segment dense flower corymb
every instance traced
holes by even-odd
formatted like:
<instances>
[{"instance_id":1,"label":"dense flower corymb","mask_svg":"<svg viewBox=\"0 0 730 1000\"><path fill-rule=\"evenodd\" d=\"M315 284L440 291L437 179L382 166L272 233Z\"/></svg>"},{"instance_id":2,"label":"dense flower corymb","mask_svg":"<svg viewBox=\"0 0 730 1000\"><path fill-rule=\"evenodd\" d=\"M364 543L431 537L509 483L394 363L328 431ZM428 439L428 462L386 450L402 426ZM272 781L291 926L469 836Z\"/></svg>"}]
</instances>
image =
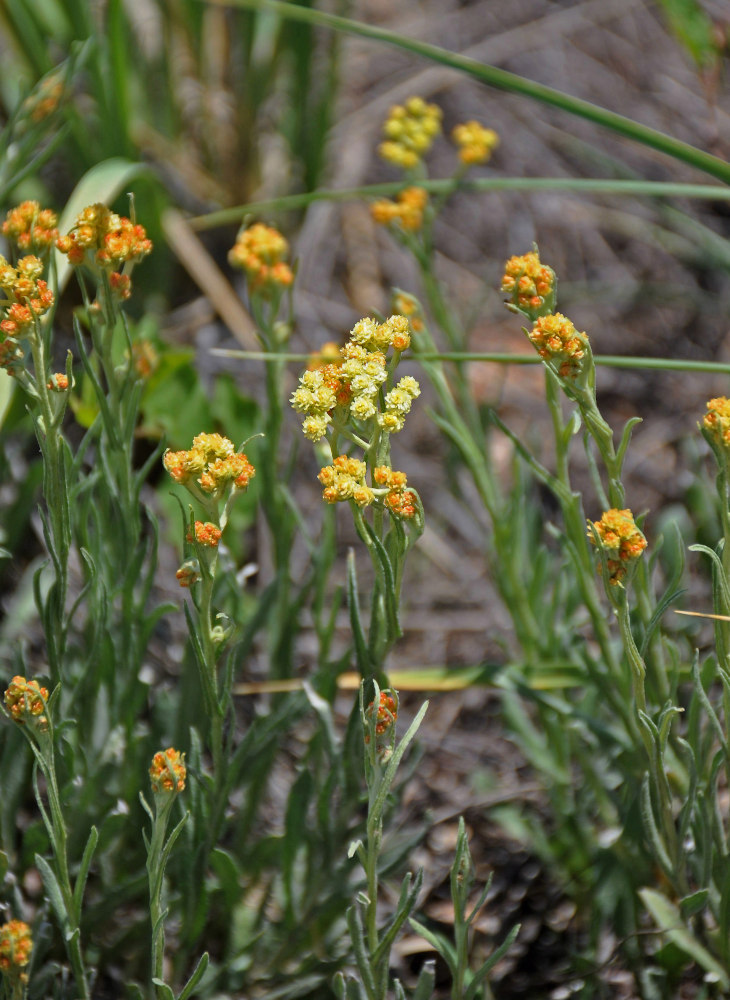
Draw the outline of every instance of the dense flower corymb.
<instances>
[{"instance_id":1,"label":"dense flower corymb","mask_svg":"<svg viewBox=\"0 0 730 1000\"><path fill-rule=\"evenodd\" d=\"M581 370L581 362L589 348L589 342L585 333L579 332L570 320L559 312L546 316L542 316L537 319L532 330L528 332L528 337L542 358L555 363L561 377L575 379Z\"/></svg>"},{"instance_id":2,"label":"dense flower corymb","mask_svg":"<svg viewBox=\"0 0 730 1000\"><path fill-rule=\"evenodd\" d=\"M20 259L14 268L4 257L0 256L0 288L4 300L0 304L5 315L0 324L0 329L6 338L17 339L26 336L34 329L36 321L52 308L54 301L53 293L41 276L45 272L43 263L37 256L29 255Z\"/></svg>"},{"instance_id":3,"label":"dense flower corymb","mask_svg":"<svg viewBox=\"0 0 730 1000\"><path fill-rule=\"evenodd\" d=\"M405 169L415 168L430 148L435 137L440 133L442 113L438 106L426 103L421 97L410 97L403 106L399 105L392 107L383 129L386 139L378 148L380 156L387 161Z\"/></svg>"},{"instance_id":4,"label":"dense flower corymb","mask_svg":"<svg viewBox=\"0 0 730 1000\"><path fill-rule=\"evenodd\" d=\"M730 400L724 396L711 399L707 403L707 412L703 420L703 426L709 433L713 441L722 448L730 449Z\"/></svg>"},{"instance_id":5,"label":"dense flower corymb","mask_svg":"<svg viewBox=\"0 0 730 1000\"><path fill-rule=\"evenodd\" d=\"M42 209L38 201L26 201L9 211L2 226L3 235L17 246L20 251L26 253L31 250L43 254L53 246L58 237L57 214L49 209Z\"/></svg>"},{"instance_id":6,"label":"dense flower corymb","mask_svg":"<svg viewBox=\"0 0 730 1000\"><path fill-rule=\"evenodd\" d=\"M237 453L231 440L219 434L201 433L194 438L192 448L186 451L167 451L163 457L163 464L175 482L185 486L197 485L205 494L220 495L232 484L239 490L245 489L255 474L255 469L244 453Z\"/></svg>"},{"instance_id":7,"label":"dense flower corymb","mask_svg":"<svg viewBox=\"0 0 730 1000\"><path fill-rule=\"evenodd\" d=\"M231 265L245 271L251 292L269 293L290 286L293 281L293 274L285 259L288 253L289 247L287 240L275 228L257 223L240 233L234 246L229 252L228 258Z\"/></svg>"},{"instance_id":8,"label":"dense flower corymb","mask_svg":"<svg viewBox=\"0 0 730 1000\"><path fill-rule=\"evenodd\" d=\"M474 120L455 126L452 132L452 137L459 148L459 159L467 166L482 164L486 163L491 157L492 153L499 143L499 136L494 130L487 128Z\"/></svg>"},{"instance_id":9,"label":"dense flower corymb","mask_svg":"<svg viewBox=\"0 0 730 1000\"><path fill-rule=\"evenodd\" d=\"M151 785L153 793L178 793L185 789L186 769L183 755L171 747L154 755L149 771Z\"/></svg>"},{"instance_id":10,"label":"dense flower corymb","mask_svg":"<svg viewBox=\"0 0 730 1000\"><path fill-rule=\"evenodd\" d=\"M506 262L500 290L510 295L511 304L527 315L534 321L540 314L550 312L554 305L556 289L556 275L552 269L541 262L538 253L534 251L520 256L513 256Z\"/></svg>"},{"instance_id":11,"label":"dense flower corymb","mask_svg":"<svg viewBox=\"0 0 730 1000\"><path fill-rule=\"evenodd\" d=\"M409 187L398 193L396 201L380 199L371 204L371 214L375 222L382 225L397 223L406 231L415 231L422 227L424 210L428 201L428 193L421 187Z\"/></svg>"},{"instance_id":12,"label":"dense flower corymb","mask_svg":"<svg viewBox=\"0 0 730 1000\"><path fill-rule=\"evenodd\" d=\"M394 726L397 720L397 703L391 691L385 690L380 693L376 715L376 720L375 729L376 735L381 736L392 726ZM370 702L366 710L366 720L371 719L375 710L374 702ZM366 727L365 738L365 742L369 743L370 735Z\"/></svg>"},{"instance_id":13,"label":"dense flower corymb","mask_svg":"<svg viewBox=\"0 0 730 1000\"><path fill-rule=\"evenodd\" d=\"M49 692L35 680L28 681L24 676L16 675L11 681L4 694L4 702L7 709L15 721L22 723L30 718L37 717L42 724L45 720L44 714Z\"/></svg>"},{"instance_id":14,"label":"dense flower corymb","mask_svg":"<svg viewBox=\"0 0 730 1000\"><path fill-rule=\"evenodd\" d=\"M588 534L593 544L597 544L595 535L598 535L598 543L605 552L609 578L611 585L618 585L626 575L628 569L641 555L647 545L646 538L636 525L630 509L619 510L614 508L604 512L600 520L595 522L588 522Z\"/></svg>"},{"instance_id":15,"label":"dense flower corymb","mask_svg":"<svg viewBox=\"0 0 730 1000\"><path fill-rule=\"evenodd\" d=\"M28 965L33 947L30 928L25 922L18 920L12 920L0 926L0 971L12 979L25 979L25 974L20 971Z\"/></svg>"},{"instance_id":16,"label":"dense flower corymb","mask_svg":"<svg viewBox=\"0 0 730 1000\"><path fill-rule=\"evenodd\" d=\"M144 227L131 221L127 218L114 213L104 204L94 204L84 209L77 217L74 226L68 234L60 237L56 244L59 251L67 256L71 265L78 266L83 264L108 270L116 269L123 264L139 261L152 251L152 243L147 237Z\"/></svg>"},{"instance_id":17,"label":"dense flower corymb","mask_svg":"<svg viewBox=\"0 0 730 1000\"><path fill-rule=\"evenodd\" d=\"M378 393L388 378L386 356L388 351L403 352L410 344L410 325L406 316L394 315L382 323L370 318L361 319L350 332L350 339L340 352L339 363L324 364L304 372L290 401L293 408L304 415L303 432L312 442L323 439L334 420L343 425L350 418L360 422L376 418L383 429L390 433L400 430L411 403L421 392L415 379L406 376L385 396L385 412L378 410Z\"/></svg>"}]
</instances>

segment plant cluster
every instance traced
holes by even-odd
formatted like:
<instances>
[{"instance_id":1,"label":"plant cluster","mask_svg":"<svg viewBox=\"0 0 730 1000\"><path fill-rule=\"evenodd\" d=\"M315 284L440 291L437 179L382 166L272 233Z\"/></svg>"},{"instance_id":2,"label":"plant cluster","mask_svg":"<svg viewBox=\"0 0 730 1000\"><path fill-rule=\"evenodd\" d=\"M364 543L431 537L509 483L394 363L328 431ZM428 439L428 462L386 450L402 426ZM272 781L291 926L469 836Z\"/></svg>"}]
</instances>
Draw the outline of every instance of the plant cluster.
<instances>
[{"instance_id":1,"label":"plant cluster","mask_svg":"<svg viewBox=\"0 0 730 1000\"><path fill-rule=\"evenodd\" d=\"M474 948L478 915L489 901L490 881L479 891L465 827L460 819L449 880L454 932L448 939L419 914L424 872L405 872L418 836L391 836L405 757L427 712L425 703L398 740L404 709L389 676L399 638L408 557L426 528L420 481L395 456L427 382L456 497L468 481L483 556L512 625L513 643L491 676L509 732L542 784L542 808L493 814L520 834L576 903L581 930L581 976L601 960L601 938L611 932L643 998L672 1000L689 974L701 979L704 998L730 991L730 826L725 811L730 757L730 400L714 397L698 420L718 467L715 503L722 535L716 546L696 544L712 575L716 647L701 658L685 629L667 627L667 614L681 594L684 553L680 535L661 538L651 515L636 512L623 470L637 418L613 429L602 410L591 338L558 309L558 277L535 247L506 259L500 286L543 373L547 449L538 452L490 406L476 401L468 371L467 334L437 266L435 224L451 190L479 188L471 171L488 163L500 142L494 130L472 119L453 127L454 173L444 181L428 177L428 154L443 129L441 108L416 96L390 109L378 151L400 180L371 199L371 215L411 256L419 283L392 291L392 315L359 318L341 344L325 343L292 388L286 368L297 321L296 263L280 230L247 217L228 255L261 349L248 358L265 367L260 403L235 400L221 410L174 407L154 436L149 417L163 410L171 359L149 339L136 267L152 268L159 219L143 226L131 198L128 218L100 197L96 161L60 215L32 198L7 206L0 271L0 375L12 405L2 419L33 433L41 462L24 498L40 499L37 523L43 554L27 572L37 638L5 642L0 766L0 984L7 1000L115 995L164 1000L227 996L423 1000L442 995L430 960L409 981L394 965L395 943L408 926L446 963L452 1000L491 1000L491 975L521 930L516 925L486 956ZM34 60L28 90L5 125L0 187L5 202L65 134L76 162L89 155L70 89L80 64L97 80L96 114L119 125L95 136L94 161L134 146L132 38L121 4L109 3L107 35L72 3L53 2L68 58L52 70L35 11L19 0L7 17ZM244 28L245 81L263 105L261 48L299 88L313 76L308 45L312 22L357 31L351 21L270 0L244 0L230 23ZM176 602L162 603L159 511L177 537ZM323 501L316 516L302 508L295 471L312 447ZM727 166L645 129L643 141L730 180ZM371 565L364 577L353 549L338 585L337 524L348 518ZM200 31L221 13L184 3L175 25L201 57ZM322 148L307 151L304 115L288 127L302 173L314 189ZM58 303L71 273L80 289L66 355ZM450 63L487 81L529 92L525 82L453 56ZM334 712L338 684L354 672L358 691L345 727ZM573 111L635 136L626 120L575 104ZM268 698L252 710L237 701L243 679ZM327 121L332 96L311 92L304 103ZM169 68L153 46L141 61L160 78ZM591 485L578 491L574 465L581 449ZM217 159L201 139L198 167L213 174ZM269 21L270 9L308 23L300 36L287 21ZM159 105L173 119L182 111L170 88ZM508 445L513 478L505 477L496 456ZM303 678L299 658L305 629L311 668ZM115 163L110 203L128 171ZM549 522L536 501L540 490L552 498ZM337 631L344 606L350 619L346 644ZM109 64L124 87L102 86ZM171 637L186 629L188 641L177 651ZM255 653L267 676L250 677Z\"/></svg>"}]
</instances>

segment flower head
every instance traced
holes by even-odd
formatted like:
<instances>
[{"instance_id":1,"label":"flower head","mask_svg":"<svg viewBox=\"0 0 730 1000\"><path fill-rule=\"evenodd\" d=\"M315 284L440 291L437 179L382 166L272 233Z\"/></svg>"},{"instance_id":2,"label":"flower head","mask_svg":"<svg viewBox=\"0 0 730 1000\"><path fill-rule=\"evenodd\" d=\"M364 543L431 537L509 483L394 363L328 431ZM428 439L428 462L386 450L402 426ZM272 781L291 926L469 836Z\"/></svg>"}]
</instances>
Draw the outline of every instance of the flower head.
<instances>
[{"instance_id":1,"label":"flower head","mask_svg":"<svg viewBox=\"0 0 730 1000\"><path fill-rule=\"evenodd\" d=\"M186 769L183 755L171 747L163 752L157 752L154 756L149 771L152 790L154 794L174 795L185 789Z\"/></svg>"},{"instance_id":2,"label":"flower head","mask_svg":"<svg viewBox=\"0 0 730 1000\"><path fill-rule=\"evenodd\" d=\"M403 229L409 231L416 231L422 227L424 210L428 200L428 193L421 187L409 187L398 193L396 201L382 199L376 200L371 206L371 215L377 224L385 225L397 223Z\"/></svg>"},{"instance_id":3,"label":"flower head","mask_svg":"<svg viewBox=\"0 0 730 1000\"><path fill-rule=\"evenodd\" d=\"M131 293L131 281L127 272L130 267L139 262L152 251L153 246L143 226L113 212L105 205L99 203L86 207L77 217L74 225L67 235L60 236L56 242L57 249L68 257L69 263L75 267L85 265L93 271L106 273L112 296L118 300L125 300Z\"/></svg>"},{"instance_id":4,"label":"flower head","mask_svg":"<svg viewBox=\"0 0 730 1000\"><path fill-rule=\"evenodd\" d=\"M730 450L730 400L724 396L711 399L707 403L707 412L703 420L703 426L714 443L723 449Z\"/></svg>"},{"instance_id":5,"label":"flower head","mask_svg":"<svg viewBox=\"0 0 730 1000\"><path fill-rule=\"evenodd\" d=\"M37 721L42 727L48 724L45 714L47 701L49 696L46 688L39 685L38 681L34 680L27 681L24 676L16 675L11 681L4 694L4 702L6 708L14 720L20 724Z\"/></svg>"},{"instance_id":6,"label":"flower head","mask_svg":"<svg viewBox=\"0 0 730 1000\"><path fill-rule=\"evenodd\" d=\"M200 545L210 548L216 548L219 544L222 533L222 530L216 525L211 522L203 522L196 520L192 531L187 532L186 539L189 543L196 542Z\"/></svg>"},{"instance_id":7,"label":"flower head","mask_svg":"<svg viewBox=\"0 0 730 1000\"><path fill-rule=\"evenodd\" d=\"M4 257L0 256L0 287L4 295L5 301L0 308L0 315L5 314L0 323L0 330L6 338L19 339L26 336L34 330L38 319L50 310L54 302L53 293L41 276L44 272L44 263L36 255L27 255L18 261L16 267L11 266Z\"/></svg>"},{"instance_id":8,"label":"flower head","mask_svg":"<svg viewBox=\"0 0 730 1000\"><path fill-rule=\"evenodd\" d=\"M47 384L48 389L55 392L63 392L68 390L69 386L69 379L65 373L54 373L51 377Z\"/></svg>"},{"instance_id":9,"label":"flower head","mask_svg":"<svg viewBox=\"0 0 730 1000\"><path fill-rule=\"evenodd\" d=\"M456 125L452 132L452 137L459 148L459 159L466 165L476 165L486 163L491 157L492 153L499 143L499 137L494 130L486 128L474 120Z\"/></svg>"},{"instance_id":10,"label":"flower head","mask_svg":"<svg viewBox=\"0 0 730 1000\"><path fill-rule=\"evenodd\" d=\"M541 316L537 319L532 330L528 332L528 337L542 358L555 364L561 377L575 379L581 371L581 362L589 349L589 342L585 333L579 332L568 318L558 312L551 315Z\"/></svg>"},{"instance_id":11,"label":"flower head","mask_svg":"<svg viewBox=\"0 0 730 1000\"><path fill-rule=\"evenodd\" d=\"M167 451L163 457L163 464L175 482L189 487L194 493L197 486L205 495L221 496L231 485L240 490L246 489L255 474L255 469L244 453L236 453L232 440L217 433L201 433L194 438L192 448L186 451Z\"/></svg>"},{"instance_id":12,"label":"flower head","mask_svg":"<svg viewBox=\"0 0 730 1000\"><path fill-rule=\"evenodd\" d=\"M25 982L27 976L23 971L29 963L33 947L30 928L25 922L18 920L12 920L0 926L0 972L12 981Z\"/></svg>"},{"instance_id":13,"label":"flower head","mask_svg":"<svg viewBox=\"0 0 730 1000\"><path fill-rule=\"evenodd\" d=\"M441 132L442 111L437 105L426 103L421 97L412 97L402 105L393 106L383 127L385 139L377 149L383 159L406 170L416 167L430 148L435 137Z\"/></svg>"},{"instance_id":14,"label":"flower head","mask_svg":"<svg viewBox=\"0 0 730 1000\"><path fill-rule=\"evenodd\" d=\"M51 209L42 209L38 201L26 201L9 211L2 225L3 235L17 246L20 251L26 253L30 251L43 255L48 252L58 238L57 215Z\"/></svg>"},{"instance_id":15,"label":"flower head","mask_svg":"<svg viewBox=\"0 0 730 1000\"><path fill-rule=\"evenodd\" d=\"M629 568L641 555L647 545L646 538L636 525L630 509L610 509L604 513L599 521L588 523L589 529L588 534L593 544L599 544L605 555L611 585L619 585L624 578Z\"/></svg>"},{"instance_id":16,"label":"flower head","mask_svg":"<svg viewBox=\"0 0 730 1000\"><path fill-rule=\"evenodd\" d=\"M251 292L268 295L291 285L293 281L293 274L285 259L288 255L289 245L286 239L275 228L257 223L239 233L236 243L229 253L228 257L230 265L245 271Z\"/></svg>"},{"instance_id":17,"label":"flower head","mask_svg":"<svg viewBox=\"0 0 730 1000\"><path fill-rule=\"evenodd\" d=\"M554 308L556 296L556 276L554 270L541 262L536 250L523 255L510 257L506 262L500 290L509 294L512 306L522 312L534 321L537 317L551 312Z\"/></svg>"},{"instance_id":18,"label":"flower head","mask_svg":"<svg viewBox=\"0 0 730 1000\"><path fill-rule=\"evenodd\" d=\"M189 588L201 579L200 566L197 559L187 559L176 572L176 578L182 588Z\"/></svg>"}]
</instances>

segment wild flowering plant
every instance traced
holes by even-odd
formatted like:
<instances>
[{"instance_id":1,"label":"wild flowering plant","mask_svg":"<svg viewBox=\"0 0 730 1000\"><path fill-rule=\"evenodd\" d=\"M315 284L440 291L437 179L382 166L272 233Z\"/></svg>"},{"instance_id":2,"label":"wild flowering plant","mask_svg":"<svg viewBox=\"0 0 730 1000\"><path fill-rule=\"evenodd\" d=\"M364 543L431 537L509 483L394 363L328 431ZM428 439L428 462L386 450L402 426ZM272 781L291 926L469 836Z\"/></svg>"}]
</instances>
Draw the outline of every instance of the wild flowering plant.
<instances>
[{"instance_id":1,"label":"wild flowering plant","mask_svg":"<svg viewBox=\"0 0 730 1000\"><path fill-rule=\"evenodd\" d=\"M391 436L402 430L414 400L420 395L420 387L413 376L395 377L402 353L410 346L410 326L406 317L395 315L381 322L365 317L355 325L337 360L315 365L303 373L291 398L292 407L303 416L302 431L313 443L325 442L331 461L320 469L319 479L323 487L323 499L327 504L348 503L359 536L367 547L377 576L372 596L369 634L366 642L359 616L354 562L350 562L349 597L358 666L363 676L382 676L386 655L401 633L398 611L405 561L409 550L424 528L423 511L417 491L408 485L406 473L393 469L391 459ZM372 521L365 516L370 510Z\"/></svg>"}]
</instances>

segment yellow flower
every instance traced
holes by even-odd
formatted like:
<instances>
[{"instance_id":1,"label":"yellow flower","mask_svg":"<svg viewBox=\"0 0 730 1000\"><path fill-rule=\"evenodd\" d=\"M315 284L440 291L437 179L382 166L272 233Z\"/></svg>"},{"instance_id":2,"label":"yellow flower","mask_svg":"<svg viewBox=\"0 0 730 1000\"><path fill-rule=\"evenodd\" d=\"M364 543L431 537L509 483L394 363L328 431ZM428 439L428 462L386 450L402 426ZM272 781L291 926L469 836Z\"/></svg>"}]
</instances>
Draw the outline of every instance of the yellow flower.
<instances>
[{"instance_id":1,"label":"yellow flower","mask_svg":"<svg viewBox=\"0 0 730 1000\"><path fill-rule=\"evenodd\" d=\"M513 256L506 262L500 290L509 294L513 305L534 321L539 315L551 312L555 304L556 288L556 276L553 269L541 263L538 252L534 251L520 256Z\"/></svg>"},{"instance_id":2,"label":"yellow flower","mask_svg":"<svg viewBox=\"0 0 730 1000\"><path fill-rule=\"evenodd\" d=\"M630 509L610 509L604 513L599 521L588 523L588 534L593 545L597 544L593 528L598 536L598 543L605 552L610 581L611 585L618 585L626 575L628 569L641 555L647 545L646 538L636 525Z\"/></svg>"},{"instance_id":3,"label":"yellow flower","mask_svg":"<svg viewBox=\"0 0 730 1000\"><path fill-rule=\"evenodd\" d=\"M491 157L492 153L499 143L499 137L494 130L486 128L474 120L455 126L452 132L452 137L459 148L459 158L466 165L474 165L486 163Z\"/></svg>"},{"instance_id":4,"label":"yellow flower","mask_svg":"<svg viewBox=\"0 0 730 1000\"><path fill-rule=\"evenodd\" d=\"M289 286L293 281L293 274L290 267L285 261L289 248L288 242L278 230L260 223L257 223L239 233L235 245L229 252L228 258L230 265L245 271L251 292L266 295Z\"/></svg>"},{"instance_id":5,"label":"yellow flower","mask_svg":"<svg viewBox=\"0 0 730 1000\"><path fill-rule=\"evenodd\" d=\"M2 231L6 238L16 244L21 252L32 250L45 254L54 244L58 237L57 215L49 209L42 209L38 201L26 201L9 211L2 226Z\"/></svg>"},{"instance_id":6,"label":"yellow flower","mask_svg":"<svg viewBox=\"0 0 730 1000\"><path fill-rule=\"evenodd\" d=\"M176 794L185 789L186 769L183 755L171 747L163 752L159 752L154 755L149 771L152 790L154 794Z\"/></svg>"},{"instance_id":7,"label":"yellow flower","mask_svg":"<svg viewBox=\"0 0 730 1000\"><path fill-rule=\"evenodd\" d=\"M59 238L56 243L58 250L67 256L73 266L84 264L111 272L124 264L138 262L150 253L153 247L143 226L113 212L105 205L99 203L86 207L77 217L74 225L68 234Z\"/></svg>"},{"instance_id":8,"label":"yellow flower","mask_svg":"<svg viewBox=\"0 0 730 1000\"><path fill-rule=\"evenodd\" d=\"M562 377L574 379L580 372L580 363L589 349L589 343L586 334L578 331L570 320L560 313L538 317L532 330L528 332L528 337L542 358L557 364L559 373Z\"/></svg>"},{"instance_id":9,"label":"yellow flower","mask_svg":"<svg viewBox=\"0 0 730 1000\"><path fill-rule=\"evenodd\" d=\"M37 718L41 725L46 723L45 713L48 691L35 680L28 681L24 676L16 675L11 681L4 694L4 702L7 709L15 721L21 724Z\"/></svg>"},{"instance_id":10,"label":"yellow flower","mask_svg":"<svg viewBox=\"0 0 730 1000\"><path fill-rule=\"evenodd\" d=\"M376 223L385 225L397 222L404 230L415 231L421 228L423 221L423 213L428 200L428 193L421 187L408 187L399 193L395 202L385 199L380 199L374 202L371 207L371 215Z\"/></svg>"},{"instance_id":11,"label":"yellow flower","mask_svg":"<svg viewBox=\"0 0 730 1000\"><path fill-rule=\"evenodd\" d=\"M412 97L403 104L392 107L383 129L386 139L378 148L380 156L387 161L406 170L416 167L430 148L434 139L441 130L442 113L440 108L433 104L427 104L421 97Z\"/></svg>"},{"instance_id":12,"label":"yellow flower","mask_svg":"<svg viewBox=\"0 0 730 1000\"><path fill-rule=\"evenodd\" d=\"M722 448L730 449L730 400L724 396L711 399L707 403L707 412L703 420L703 426L707 431L714 442Z\"/></svg>"},{"instance_id":13,"label":"yellow flower","mask_svg":"<svg viewBox=\"0 0 730 1000\"><path fill-rule=\"evenodd\" d=\"M22 971L29 963L33 947L30 928L25 922L18 920L12 920L0 926L0 971L11 980L25 982L28 976Z\"/></svg>"},{"instance_id":14,"label":"yellow flower","mask_svg":"<svg viewBox=\"0 0 730 1000\"><path fill-rule=\"evenodd\" d=\"M244 453L235 453L235 448L231 440L217 433L201 433L194 438L192 448L187 451L166 451L163 457L163 464L174 481L182 485L189 485L194 479L205 493L220 495L232 482L237 489L245 489L255 474L255 469Z\"/></svg>"}]
</instances>

